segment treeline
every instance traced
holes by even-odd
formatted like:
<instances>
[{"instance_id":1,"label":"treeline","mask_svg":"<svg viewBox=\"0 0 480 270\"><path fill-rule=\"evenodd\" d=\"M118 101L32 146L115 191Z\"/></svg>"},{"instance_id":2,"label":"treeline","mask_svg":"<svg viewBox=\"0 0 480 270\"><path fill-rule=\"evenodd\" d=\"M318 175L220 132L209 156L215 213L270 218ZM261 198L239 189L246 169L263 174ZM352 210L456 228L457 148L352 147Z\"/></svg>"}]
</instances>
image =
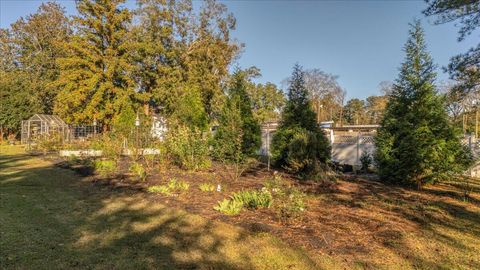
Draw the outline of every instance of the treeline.
<instances>
[{"instance_id":1,"label":"treeline","mask_svg":"<svg viewBox=\"0 0 480 270\"><path fill-rule=\"evenodd\" d=\"M1 109L0 124L4 134L18 134L19 122L35 113L56 114L70 123L90 125L95 120L107 130L135 118L136 113L149 114L156 110L164 115L203 130L218 118L235 75L229 74L229 70L242 49L242 44L231 38L231 31L235 29L235 19L223 4L210 0L204 1L200 9L194 9L191 1L138 0L136 9L130 10L124 7L122 0L107 0L103 1L83 0L77 2L78 16L67 16L63 7L56 3L43 3L37 12L15 22L7 29L0 29L0 52L2 59L0 65ZM251 80L261 74L256 68L235 71L243 74L242 79L251 100L254 118L260 122L278 118L278 114L285 101L283 93L273 83L257 84Z\"/></svg>"}]
</instances>

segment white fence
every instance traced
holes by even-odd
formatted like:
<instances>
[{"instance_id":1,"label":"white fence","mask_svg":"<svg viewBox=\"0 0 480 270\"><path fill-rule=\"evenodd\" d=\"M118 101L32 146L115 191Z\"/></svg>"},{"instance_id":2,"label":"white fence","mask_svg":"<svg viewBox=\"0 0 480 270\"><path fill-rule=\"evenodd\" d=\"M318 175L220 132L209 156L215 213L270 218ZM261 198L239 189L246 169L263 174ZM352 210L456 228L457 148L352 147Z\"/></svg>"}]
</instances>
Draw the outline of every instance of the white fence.
<instances>
[{"instance_id":1,"label":"white fence","mask_svg":"<svg viewBox=\"0 0 480 270\"><path fill-rule=\"evenodd\" d=\"M332 161L338 162L342 164L357 165L357 166L361 165L360 158L364 153L373 154L375 150L374 142L374 138L373 134L363 134L359 132L350 132L348 133L339 133L337 134L333 133L330 137L332 152Z\"/></svg>"}]
</instances>

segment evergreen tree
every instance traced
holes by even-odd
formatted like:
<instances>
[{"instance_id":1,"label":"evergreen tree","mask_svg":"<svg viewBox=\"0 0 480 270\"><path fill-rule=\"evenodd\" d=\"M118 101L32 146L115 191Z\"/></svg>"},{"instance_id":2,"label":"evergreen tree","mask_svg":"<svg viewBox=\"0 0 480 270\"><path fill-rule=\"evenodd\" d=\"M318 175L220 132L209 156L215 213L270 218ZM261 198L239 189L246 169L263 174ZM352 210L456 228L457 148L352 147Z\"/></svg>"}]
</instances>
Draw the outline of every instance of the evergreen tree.
<instances>
[{"instance_id":1,"label":"evergreen tree","mask_svg":"<svg viewBox=\"0 0 480 270\"><path fill-rule=\"evenodd\" d=\"M249 75L249 71L244 71L237 69L232 76L232 80L229 92L229 97L231 100L232 106L237 106L241 116L242 132L242 152L248 156L254 156L260 147L261 139L261 133L260 126L257 120L254 118L252 110L252 103L247 91L247 86L251 83L248 77Z\"/></svg>"},{"instance_id":2,"label":"evergreen tree","mask_svg":"<svg viewBox=\"0 0 480 270\"><path fill-rule=\"evenodd\" d=\"M300 65L296 64L293 69L293 72L289 82L288 94L287 96L288 100L282 115L282 127L291 127L295 126L303 128L310 131L313 131L317 129L317 125L315 117L315 113L311 108L309 94L305 86L305 75Z\"/></svg>"},{"instance_id":3,"label":"evergreen tree","mask_svg":"<svg viewBox=\"0 0 480 270\"><path fill-rule=\"evenodd\" d=\"M237 99L228 99L219 117L219 126L215 134L213 144L213 154L216 159L229 163L239 163L244 161L246 157L242 150L243 146L243 122L240 107Z\"/></svg>"},{"instance_id":4,"label":"evergreen tree","mask_svg":"<svg viewBox=\"0 0 480 270\"><path fill-rule=\"evenodd\" d=\"M219 119L219 126L215 134L213 142L213 156L219 161L228 166L225 167L225 172L228 173L230 178L236 182L242 174L252 163L255 159L250 157L259 149L257 148L253 148L251 141L246 141L249 142L247 150L245 150L245 141L247 138L252 139L251 137L247 137L246 134L253 135L251 130L252 122L248 117L246 123L242 111L243 103L239 96L234 95L228 98L226 103L222 110Z\"/></svg>"},{"instance_id":5,"label":"evergreen tree","mask_svg":"<svg viewBox=\"0 0 480 270\"><path fill-rule=\"evenodd\" d=\"M394 85L376 140L376 146L377 150L375 156L381 178L385 181L396 183L422 185L439 179L449 173L459 172L467 167L469 163L469 154L461 144L457 132L450 126L442 97L437 95L434 83L436 75L434 71L435 67L425 45L424 34L419 21L415 21L411 26L408 40L404 48L406 56L400 70L400 74Z\"/></svg>"},{"instance_id":6,"label":"evergreen tree","mask_svg":"<svg viewBox=\"0 0 480 270\"><path fill-rule=\"evenodd\" d=\"M162 106L164 113L170 114L176 111L179 99L183 99L182 95L191 88L185 86L185 72L183 59L186 48L188 35L191 34L189 30L192 16L192 5L190 0L138 0L136 13L138 22L133 28L131 33L133 41L131 53L135 68L134 77L140 93L140 100L144 106L145 114L149 111L150 104Z\"/></svg>"},{"instance_id":7,"label":"evergreen tree","mask_svg":"<svg viewBox=\"0 0 480 270\"><path fill-rule=\"evenodd\" d=\"M298 64L294 66L292 75L289 81L290 85L288 89L288 99L284 110L282 114L282 118L280 126L275 133L272 142L272 154L277 166L281 166L292 172L305 177L318 172L319 166L326 163L330 157L330 145L323 131L317 126L315 114L310 103L308 91L305 86L304 73Z\"/></svg>"},{"instance_id":8,"label":"evergreen tree","mask_svg":"<svg viewBox=\"0 0 480 270\"><path fill-rule=\"evenodd\" d=\"M91 123L95 118L106 127L110 126L121 111L132 106L136 94L134 82L131 78L132 67L129 55L129 48L127 27L131 19L131 14L127 9L120 6L125 0L82 0L77 2L77 9L80 16L74 17L76 32L71 42L65 45L69 53L67 57L60 59L61 72L57 85L63 89L59 94L55 106L55 110L58 114L69 122L84 123Z\"/></svg>"}]
</instances>

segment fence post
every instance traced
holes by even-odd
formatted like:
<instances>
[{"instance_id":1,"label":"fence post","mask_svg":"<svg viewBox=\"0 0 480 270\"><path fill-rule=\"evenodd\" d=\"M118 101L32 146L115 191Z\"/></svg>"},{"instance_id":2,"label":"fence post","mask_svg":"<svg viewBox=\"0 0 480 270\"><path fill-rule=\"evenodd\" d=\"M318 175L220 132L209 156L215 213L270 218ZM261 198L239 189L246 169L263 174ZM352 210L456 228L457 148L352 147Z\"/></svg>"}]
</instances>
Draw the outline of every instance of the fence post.
<instances>
[{"instance_id":1,"label":"fence post","mask_svg":"<svg viewBox=\"0 0 480 270\"><path fill-rule=\"evenodd\" d=\"M357 132L357 138L356 142L357 146L356 153L356 165L359 165L359 160L360 144L360 132Z\"/></svg>"}]
</instances>

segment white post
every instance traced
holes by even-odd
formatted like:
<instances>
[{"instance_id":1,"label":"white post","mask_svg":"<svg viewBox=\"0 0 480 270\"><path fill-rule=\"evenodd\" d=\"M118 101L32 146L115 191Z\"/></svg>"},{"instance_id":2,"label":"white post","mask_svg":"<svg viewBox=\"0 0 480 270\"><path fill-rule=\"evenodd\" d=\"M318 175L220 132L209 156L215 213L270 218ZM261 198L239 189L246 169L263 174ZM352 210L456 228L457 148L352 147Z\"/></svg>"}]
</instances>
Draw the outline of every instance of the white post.
<instances>
[{"instance_id":1,"label":"white post","mask_svg":"<svg viewBox=\"0 0 480 270\"><path fill-rule=\"evenodd\" d=\"M267 170L270 171L270 146L269 137L270 135L269 130L270 132L269 127L269 125L271 124L267 123L267 136L266 140L267 152Z\"/></svg>"}]
</instances>

